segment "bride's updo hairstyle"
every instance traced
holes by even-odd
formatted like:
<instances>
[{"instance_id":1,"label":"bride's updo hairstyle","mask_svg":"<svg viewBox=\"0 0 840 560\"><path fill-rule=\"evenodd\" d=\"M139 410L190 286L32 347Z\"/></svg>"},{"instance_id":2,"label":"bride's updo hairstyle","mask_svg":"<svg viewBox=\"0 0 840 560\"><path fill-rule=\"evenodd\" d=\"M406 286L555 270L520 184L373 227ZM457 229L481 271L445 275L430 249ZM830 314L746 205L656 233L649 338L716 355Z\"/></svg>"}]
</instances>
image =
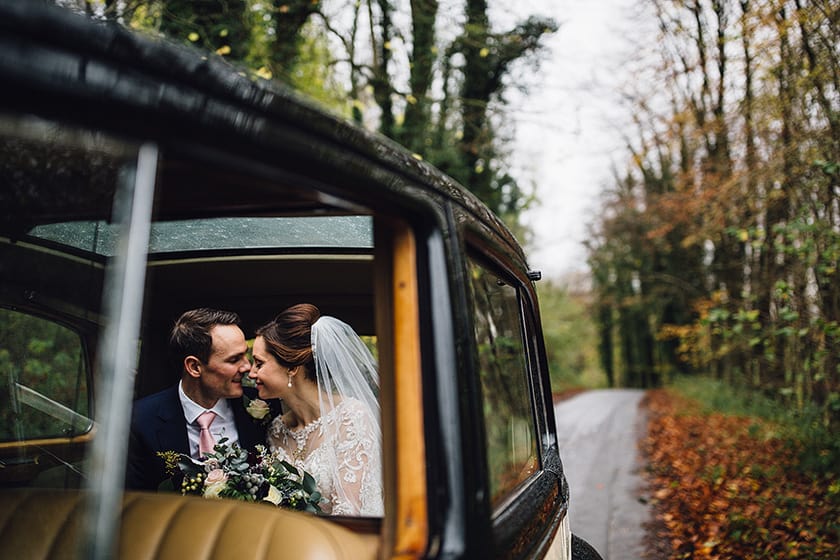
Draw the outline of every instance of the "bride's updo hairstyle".
<instances>
[{"instance_id":1,"label":"bride's updo hairstyle","mask_svg":"<svg viewBox=\"0 0 840 560\"><path fill-rule=\"evenodd\" d=\"M273 321L257 329L255 334L264 338L268 352L283 366L289 368L300 366L304 368L305 378L317 383L311 341L311 327L320 317L320 311L315 305L304 303L289 307L276 316Z\"/></svg>"}]
</instances>

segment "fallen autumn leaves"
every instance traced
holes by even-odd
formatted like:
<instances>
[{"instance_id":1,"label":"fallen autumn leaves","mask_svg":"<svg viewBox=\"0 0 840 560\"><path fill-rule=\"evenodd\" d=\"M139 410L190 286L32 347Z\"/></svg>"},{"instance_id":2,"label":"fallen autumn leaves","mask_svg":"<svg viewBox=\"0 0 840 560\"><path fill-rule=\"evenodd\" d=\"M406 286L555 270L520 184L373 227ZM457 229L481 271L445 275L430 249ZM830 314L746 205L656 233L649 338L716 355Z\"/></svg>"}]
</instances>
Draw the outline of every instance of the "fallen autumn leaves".
<instances>
[{"instance_id":1,"label":"fallen autumn leaves","mask_svg":"<svg viewBox=\"0 0 840 560\"><path fill-rule=\"evenodd\" d=\"M640 443L650 466L647 475L655 520L651 528L651 557L675 559L788 558L840 558L840 495L837 478L814 478L797 471L797 448L775 435L771 427L757 419L702 412L698 404L673 392L659 389L648 392L644 402L649 412L648 437Z\"/></svg>"}]
</instances>

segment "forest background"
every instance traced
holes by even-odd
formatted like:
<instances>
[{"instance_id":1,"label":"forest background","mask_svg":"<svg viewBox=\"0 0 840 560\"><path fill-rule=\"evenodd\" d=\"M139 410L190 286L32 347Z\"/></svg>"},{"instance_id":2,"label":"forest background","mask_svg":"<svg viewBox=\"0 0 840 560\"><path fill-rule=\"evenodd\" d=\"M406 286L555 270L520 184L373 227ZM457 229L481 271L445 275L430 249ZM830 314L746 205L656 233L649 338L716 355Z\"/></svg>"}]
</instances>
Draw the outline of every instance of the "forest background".
<instances>
[{"instance_id":1,"label":"forest background","mask_svg":"<svg viewBox=\"0 0 840 560\"><path fill-rule=\"evenodd\" d=\"M587 281L564 284L551 279L538 284L553 381L558 391L580 386L659 387L686 377L708 377L730 390L767 399L798 428L802 467L825 484L834 501L840 494L835 469L840 462L840 329L840 195L840 4L834 0L639 0L633 4L643 34L635 38L626 71L635 78L617 92L627 127L615 130L625 148L614 161L586 239ZM506 222L526 248L533 240L522 218L529 205L538 204L540 193L512 172L511 154L516 132L509 117L510 100L534 88L548 37L563 32L562 22L536 13L498 14L492 0L100 0L56 0L61 4L217 53L261 79L282 80L334 112L393 139L469 188Z\"/></svg>"},{"instance_id":2,"label":"forest background","mask_svg":"<svg viewBox=\"0 0 840 560\"><path fill-rule=\"evenodd\" d=\"M626 152L617 160L587 238L589 281L565 286L551 279L540 287L555 384L657 387L680 375L708 374L731 385L771 396L786 407L813 414L824 429L835 427L840 417L840 282L836 282L840 237L840 9L832 0L638 0L639 29L650 30L636 39L630 70L636 78L620 91L630 128L619 130ZM533 240L522 220L523 210L540 201L538 192L511 174L511 145L516 133L507 117L511 94L526 96L544 59L546 38L561 31L559 22L539 14L497 14L491 0L163 0L57 0L61 4L214 52L252 72L255 78L283 80L332 111L391 138L455 178L488 204L526 246ZM839 443L833 442L831 457L840 457Z\"/></svg>"}]
</instances>

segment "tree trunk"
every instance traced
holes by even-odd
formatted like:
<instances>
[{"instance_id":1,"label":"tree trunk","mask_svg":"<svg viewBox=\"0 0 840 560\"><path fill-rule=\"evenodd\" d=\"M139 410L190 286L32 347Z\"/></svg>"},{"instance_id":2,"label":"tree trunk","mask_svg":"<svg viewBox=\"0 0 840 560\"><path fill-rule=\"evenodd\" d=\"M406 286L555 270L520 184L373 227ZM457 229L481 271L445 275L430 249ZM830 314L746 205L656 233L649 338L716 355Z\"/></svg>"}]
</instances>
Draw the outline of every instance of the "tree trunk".
<instances>
[{"instance_id":1,"label":"tree trunk","mask_svg":"<svg viewBox=\"0 0 840 560\"><path fill-rule=\"evenodd\" d=\"M488 40L489 36L489 25L486 0L467 0L465 36L463 42L463 55L465 60L463 86L461 94L463 135L459 147L463 162L463 168L466 175L466 186L486 202L490 202L492 196L489 173L484 172L490 162L479 162L487 155L487 148L491 140L487 122L487 111L490 94L488 84L492 71Z\"/></svg>"},{"instance_id":2,"label":"tree trunk","mask_svg":"<svg viewBox=\"0 0 840 560\"><path fill-rule=\"evenodd\" d=\"M394 110L392 98L394 91L388 71L391 55L392 23L392 7L389 0L375 0L379 10L380 35L377 41L374 25L375 18L372 6L372 0L368 0L370 26L371 46L373 54L372 75L370 82L375 100L381 111L381 115L379 129L382 134L391 138L396 138Z\"/></svg>"},{"instance_id":3,"label":"tree trunk","mask_svg":"<svg viewBox=\"0 0 840 560\"><path fill-rule=\"evenodd\" d=\"M614 353L613 332L615 328L613 318L613 311L611 306L601 302L597 307L598 327L600 336L599 347L599 352L601 364L606 376L609 387L616 387L614 367Z\"/></svg>"},{"instance_id":4,"label":"tree trunk","mask_svg":"<svg viewBox=\"0 0 840 560\"><path fill-rule=\"evenodd\" d=\"M271 46L271 70L273 75L287 82L291 82L291 76L298 60L301 37L301 30L311 16L317 12L320 4L318 0L272 0L275 30L275 36Z\"/></svg>"},{"instance_id":5,"label":"tree trunk","mask_svg":"<svg viewBox=\"0 0 840 560\"><path fill-rule=\"evenodd\" d=\"M436 56L434 52L435 40L435 22L437 18L438 0L411 0L413 43L410 61L410 96L407 100L404 123L399 136L401 143L415 153L423 154L431 147L426 141L430 139L430 106L429 93L432 81L434 63Z\"/></svg>"}]
</instances>

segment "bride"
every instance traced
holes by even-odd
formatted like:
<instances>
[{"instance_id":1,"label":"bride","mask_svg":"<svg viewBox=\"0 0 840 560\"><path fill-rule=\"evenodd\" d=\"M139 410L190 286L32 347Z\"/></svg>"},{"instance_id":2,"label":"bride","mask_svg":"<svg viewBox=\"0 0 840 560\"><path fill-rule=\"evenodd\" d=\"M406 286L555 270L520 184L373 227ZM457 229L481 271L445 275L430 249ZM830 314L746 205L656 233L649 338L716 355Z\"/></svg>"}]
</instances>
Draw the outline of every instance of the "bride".
<instances>
[{"instance_id":1,"label":"bride","mask_svg":"<svg viewBox=\"0 0 840 560\"><path fill-rule=\"evenodd\" d=\"M262 399L281 398L286 412L274 419L268 428L268 446L284 459L312 474L323 497L322 511L332 515L383 516L381 453L381 432L379 424L378 379L375 360L367 348L350 326L333 317L320 315L318 308L310 304L298 304L283 311L272 321L257 330L253 349L254 365L249 375L255 381Z\"/></svg>"}]
</instances>

